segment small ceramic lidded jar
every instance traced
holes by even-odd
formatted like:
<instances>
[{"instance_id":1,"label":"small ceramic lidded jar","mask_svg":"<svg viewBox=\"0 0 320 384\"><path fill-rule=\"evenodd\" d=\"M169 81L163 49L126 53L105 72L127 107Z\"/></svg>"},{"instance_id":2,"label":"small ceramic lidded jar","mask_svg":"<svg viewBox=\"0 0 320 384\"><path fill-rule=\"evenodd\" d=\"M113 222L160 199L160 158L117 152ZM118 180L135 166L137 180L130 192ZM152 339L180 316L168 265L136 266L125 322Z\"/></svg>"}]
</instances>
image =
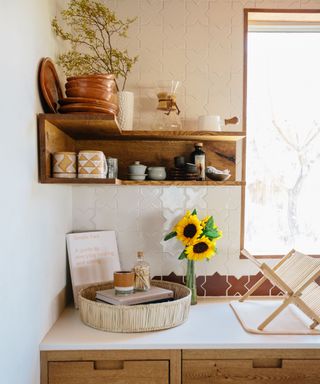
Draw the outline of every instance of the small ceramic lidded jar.
<instances>
[{"instance_id":1,"label":"small ceramic lidded jar","mask_svg":"<svg viewBox=\"0 0 320 384\"><path fill-rule=\"evenodd\" d=\"M141 162L139 161L135 161L134 164L129 165L128 170L129 168L129 178L130 180L141 181L145 180L146 175L145 173L147 166L139 163Z\"/></svg>"},{"instance_id":2,"label":"small ceramic lidded jar","mask_svg":"<svg viewBox=\"0 0 320 384\"><path fill-rule=\"evenodd\" d=\"M144 291L149 290L151 285L150 280L150 266L145 260L144 262L144 257L143 252L139 251L137 254L137 261L133 269L133 270L135 274L135 284L134 286L135 290L140 291Z\"/></svg>"},{"instance_id":3,"label":"small ceramic lidded jar","mask_svg":"<svg viewBox=\"0 0 320 384\"><path fill-rule=\"evenodd\" d=\"M147 166L140 164L140 161L135 161L134 164L129 165L129 174L131 175L140 176L144 175L146 170Z\"/></svg>"}]
</instances>

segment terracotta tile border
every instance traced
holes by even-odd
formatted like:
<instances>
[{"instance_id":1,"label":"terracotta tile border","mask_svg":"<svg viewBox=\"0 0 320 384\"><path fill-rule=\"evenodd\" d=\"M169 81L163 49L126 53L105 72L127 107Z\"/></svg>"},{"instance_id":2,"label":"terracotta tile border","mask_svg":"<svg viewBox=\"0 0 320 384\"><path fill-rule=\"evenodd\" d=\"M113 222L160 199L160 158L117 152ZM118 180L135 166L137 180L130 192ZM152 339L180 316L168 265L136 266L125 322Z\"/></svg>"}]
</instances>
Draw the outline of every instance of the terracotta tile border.
<instances>
[{"instance_id":1,"label":"terracotta tile border","mask_svg":"<svg viewBox=\"0 0 320 384\"><path fill-rule=\"evenodd\" d=\"M260 272L255 275L245 275L238 278L233 275L221 275L217 272L210 276L197 276L197 292L199 296L241 296L246 292L260 279L262 275ZM282 292L270 282L266 281L254 294L256 296L276 296L281 295ZM166 276L155 276L154 279L179 283L184 285L184 276L179 276L172 272L172 273Z\"/></svg>"}]
</instances>

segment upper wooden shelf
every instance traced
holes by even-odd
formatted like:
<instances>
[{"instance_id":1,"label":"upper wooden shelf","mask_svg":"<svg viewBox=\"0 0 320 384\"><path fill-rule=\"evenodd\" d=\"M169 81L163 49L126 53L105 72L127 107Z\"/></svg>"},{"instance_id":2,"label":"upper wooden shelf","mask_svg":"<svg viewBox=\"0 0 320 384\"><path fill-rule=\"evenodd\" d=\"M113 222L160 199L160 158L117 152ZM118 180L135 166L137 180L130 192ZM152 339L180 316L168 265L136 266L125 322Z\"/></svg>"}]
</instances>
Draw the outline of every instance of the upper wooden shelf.
<instances>
[{"instance_id":1,"label":"upper wooden shelf","mask_svg":"<svg viewBox=\"0 0 320 384\"><path fill-rule=\"evenodd\" d=\"M102 114L88 114L85 113L81 114L39 114L39 122L43 121L51 123L65 133L74 139L85 139L83 140L92 139L96 140L99 139L107 139L111 137L120 137L121 135L117 120L112 115Z\"/></svg>"},{"instance_id":2,"label":"upper wooden shelf","mask_svg":"<svg viewBox=\"0 0 320 384\"><path fill-rule=\"evenodd\" d=\"M120 140L169 140L176 141L191 140L214 141L235 141L243 139L245 137L243 132L232 132L186 131L142 131L138 130L132 131L120 131L117 120L113 116L105 114L40 114L38 119L51 123L57 127L62 131L74 139L87 140L101 140L113 138Z\"/></svg>"},{"instance_id":3,"label":"upper wooden shelf","mask_svg":"<svg viewBox=\"0 0 320 384\"><path fill-rule=\"evenodd\" d=\"M214 141L235 141L243 139L245 137L243 132L220 132L198 131L141 131L138 130L134 131L123 131L121 135L121 139L134 140L134 139L149 140L172 140L176 141L189 140Z\"/></svg>"}]
</instances>

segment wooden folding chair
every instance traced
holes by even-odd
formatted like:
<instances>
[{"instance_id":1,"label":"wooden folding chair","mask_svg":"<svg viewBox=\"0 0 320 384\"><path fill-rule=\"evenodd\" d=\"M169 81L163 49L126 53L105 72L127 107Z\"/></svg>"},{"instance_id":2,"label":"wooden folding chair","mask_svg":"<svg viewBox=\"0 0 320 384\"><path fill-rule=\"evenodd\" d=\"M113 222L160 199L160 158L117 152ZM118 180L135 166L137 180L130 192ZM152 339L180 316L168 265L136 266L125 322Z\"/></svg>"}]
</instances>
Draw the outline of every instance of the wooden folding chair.
<instances>
[{"instance_id":1,"label":"wooden folding chair","mask_svg":"<svg viewBox=\"0 0 320 384\"><path fill-rule=\"evenodd\" d=\"M282 310L292 303L301 309L313 322L310 326L311 330L320 324L320 288L318 284L314 282L320 275L320 260L298 252L293 249L285 256L272 268L265 263L261 263L247 251L243 250L241 253L257 265L263 274L263 277L245 294L238 300L242 302L250 296L267 280L269 280L284 292L284 298L280 306L263 321L258 327L259 330L263 330Z\"/></svg>"}]
</instances>

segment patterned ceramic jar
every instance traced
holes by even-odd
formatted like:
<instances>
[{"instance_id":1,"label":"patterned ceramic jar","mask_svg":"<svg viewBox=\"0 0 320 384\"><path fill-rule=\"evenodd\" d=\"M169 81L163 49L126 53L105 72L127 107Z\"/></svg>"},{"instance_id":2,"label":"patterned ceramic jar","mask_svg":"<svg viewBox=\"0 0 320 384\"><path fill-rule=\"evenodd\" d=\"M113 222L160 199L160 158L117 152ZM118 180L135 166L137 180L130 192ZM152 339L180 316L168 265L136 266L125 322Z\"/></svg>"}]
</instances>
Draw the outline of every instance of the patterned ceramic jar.
<instances>
[{"instance_id":1,"label":"patterned ceramic jar","mask_svg":"<svg viewBox=\"0 0 320 384\"><path fill-rule=\"evenodd\" d=\"M79 152L78 157L78 178L106 178L107 173L108 169L106 159L104 154L102 151L88 150L84 150Z\"/></svg>"},{"instance_id":2,"label":"patterned ceramic jar","mask_svg":"<svg viewBox=\"0 0 320 384\"><path fill-rule=\"evenodd\" d=\"M74 152L55 152L53 155L53 177L58 178L76 178L77 174L76 165L76 153Z\"/></svg>"}]
</instances>

